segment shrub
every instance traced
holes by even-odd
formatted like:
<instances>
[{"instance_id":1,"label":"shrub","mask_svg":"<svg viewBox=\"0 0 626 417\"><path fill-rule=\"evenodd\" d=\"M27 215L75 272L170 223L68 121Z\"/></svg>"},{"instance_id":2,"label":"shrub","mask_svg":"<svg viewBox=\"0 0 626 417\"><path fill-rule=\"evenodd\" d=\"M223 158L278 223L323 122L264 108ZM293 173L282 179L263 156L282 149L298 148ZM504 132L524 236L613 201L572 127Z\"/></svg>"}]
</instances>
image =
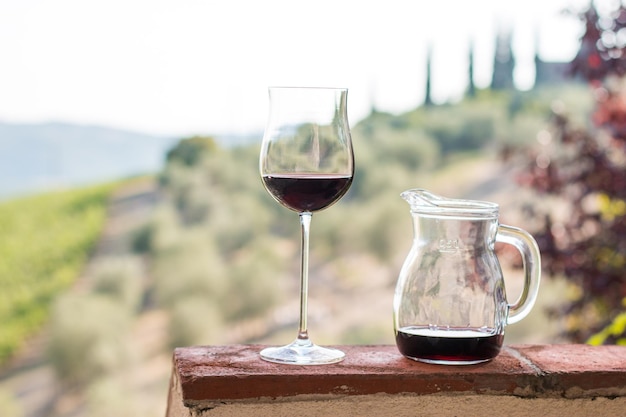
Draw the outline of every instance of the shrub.
<instances>
[{"instance_id":1,"label":"shrub","mask_svg":"<svg viewBox=\"0 0 626 417\"><path fill-rule=\"evenodd\" d=\"M219 148L216 142L212 137L198 136L195 136L181 140L174 148L167 152L166 159L167 163L180 163L189 166L193 166L207 154L217 151Z\"/></svg>"},{"instance_id":2,"label":"shrub","mask_svg":"<svg viewBox=\"0 0 626 417\"><path fill-rule=\"evenodd\" d=\"M222 343L224 336L225 326L223 325L222 314L216 303L215 299L210 298L199 295L193 295L186 297L177 299L171 309L168 337L169 348L202 344L211 344Z\"/></svg>"},{"instance_id":3,"label":"shrub","mask_svg":"<svg viewBox=\"0 0 626 417\"><path fill-rule=\"evenodd\" d=\"M549 198L559 201L563 215L559 216L542 204L528 208L528 213L543 223L535 234L541 250L543 267L551 276L563 276L578 288L578 295L565 306L554 310L555 314L567 316L566 335L574 342L609 343L624 343L626 339L626 321L623 315L626 290L626 238L626 122L625 98L626 88L626 69L623 58L626 45L612 41L616 33L626 30L626 23L622 18L626 13L626 6L616 2L602 16L594 4L580 15L585 30L581 38L581 48L568 69L575 75L586 81L592 89L595 108L587 126L579 126L564 110L564 106L554 106L551 124L540 147L527 151L525 158L526 169L519 175L519 182L533 188L544 201Z\"/></svg>"},{"instance_id":4,"label":"shrub","mask_svg":"<svg viewBox=\"0 0 626 417\"><path fill-rule=\"evenodd\" d=\"M181 230L178 242L170 247L165 251L160 252L154 259L152 268L154 277L155 293L158 304L165 306L173 306L178 300L194 295L202 296L206 299L218 299L224 296L227 288L226 272L224 263L220 255L219 250L204 228L197 227L192 229Z\"/></svg>"},{"instance_id":5,"label":"shrub","mask_svg":"<svg viewBox=\"0 0 626 417\"><path fill-rule=\"evenodd\" d=\"M85 383L93 381L115 371L129 362L130 350L127 341L130 319L127 311L109 298L96 295L65 295L57 299L53 308L50 326L50 335L48 349L50 360L59 378L68 383Z\"/></svg>"},{"instance_id":6,"label":"shrub","mask_svg":"<svg viewBox=\"0 0 626 417\"><path fill-rule=\"evenodd\" d=\"M178 220L177 212L173 206L167 202L163 202L157 209L150 224L151 229L149 246L152 253L157 256L175 248L179 245L182 238L182 230Z\"/></svg>"},{"instance_id":7,"label":"shrub","mask_svg":"<svg viewBox=\"0 0 626 417\"><path fill-rule=\"evenodd\" d=\"M127 256L120 256L116 257L109 257L99 260L94 266L92 272L93 278L93 293L108 296L115 302L132 312L138 309L142 300L143 288L143 276L142 265L139 258Z\"/></svg>"},{"instance_id":8,"label":"shrub","mask_svg":"<svg viewBox=\"0 0 626 417\"><path fill-rule=\"evenodd\" d=\"M268 233L272 219L270 214L258 200L252 196L245 193L231 194L231 195L224 199L224 203L217 208L207 220L207 237L214 239L215 243L223 257L228 258L233 252L246 247L255 237ZM297 224L297 218L295 214L289 218Z\"/></svg>"},{"instance_id":9,"label":"shrub","mask_svg":"<svg viewBox=\"0 0 626 417\"><path fill-rule=\"evenodd\" d=\"M232 260L227 271L229 289L226 297L219 300L220 309L227 320L232 321L261 315L267 311L281 299L283 286L280 279L277 266L280 259L268 238L254 242L247 250L237 254Z\"/></svg>"}]
</instances>

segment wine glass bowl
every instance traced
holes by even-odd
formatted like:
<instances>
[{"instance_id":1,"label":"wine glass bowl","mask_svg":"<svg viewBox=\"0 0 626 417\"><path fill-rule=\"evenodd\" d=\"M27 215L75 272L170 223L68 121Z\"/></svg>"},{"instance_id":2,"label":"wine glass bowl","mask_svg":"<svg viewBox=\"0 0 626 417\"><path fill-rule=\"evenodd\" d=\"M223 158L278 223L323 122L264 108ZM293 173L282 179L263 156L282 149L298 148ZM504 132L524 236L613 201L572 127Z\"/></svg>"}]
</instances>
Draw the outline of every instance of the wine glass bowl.
<instances>
[{"instance_id":1,"label":"wine glass bowl","mask_svg":"<svg viewBox=\"0 0 626 417\"><path fill-rule=\"evenodd\" d=\"M285 207L298 213L301 226L300 315L298 336L291 344L280 347L270 347L261 351L261 357L266 360L279 363L307 365L341 362L345 354L338 350L315 345L308 336L307 315L309 236L312 213L328 208L342 197L350 187L354 172L354 157L347 115L347 89L337 88L291 87L269 87L270 107L268 121L263 138L260 155L260 173L265 188L274 199Z\"/></svg>"},{"instance_id":2,"label":"wine glass bowl","mask_svg":"<svg viewBox=\"0 0 626 417\"><path fill-rule=\"evenodd\" d=\"M263 176L263 181L268 192L279 202L284 206L296 212L313 212L321 210L328 207L341 198L348 189L352 180L352 176L328 174L294 173L292 174L281 174L267 175Z\"/></svg>"}]
</instances>

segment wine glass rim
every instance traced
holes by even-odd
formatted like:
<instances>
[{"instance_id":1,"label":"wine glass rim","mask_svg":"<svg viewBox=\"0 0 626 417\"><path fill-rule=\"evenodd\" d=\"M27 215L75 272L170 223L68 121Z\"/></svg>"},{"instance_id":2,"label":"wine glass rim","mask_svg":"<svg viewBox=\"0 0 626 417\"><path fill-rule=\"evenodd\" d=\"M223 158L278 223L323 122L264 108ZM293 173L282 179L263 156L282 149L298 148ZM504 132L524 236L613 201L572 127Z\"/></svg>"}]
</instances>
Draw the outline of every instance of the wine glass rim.
<instances>
[{"instance_id":1,"label":"wine glass rim","mask_svg":"<svg viewBox=\"0 0 626 417\"><path fill-rule=\"evenodd\" d=\"M335 87L313 86L270 86L268 87L270 90L277 89L309 89L313 90L317 89L318 90L341 90L346 91L349 89L345 87Z\"/></svg>"}]
</instances>

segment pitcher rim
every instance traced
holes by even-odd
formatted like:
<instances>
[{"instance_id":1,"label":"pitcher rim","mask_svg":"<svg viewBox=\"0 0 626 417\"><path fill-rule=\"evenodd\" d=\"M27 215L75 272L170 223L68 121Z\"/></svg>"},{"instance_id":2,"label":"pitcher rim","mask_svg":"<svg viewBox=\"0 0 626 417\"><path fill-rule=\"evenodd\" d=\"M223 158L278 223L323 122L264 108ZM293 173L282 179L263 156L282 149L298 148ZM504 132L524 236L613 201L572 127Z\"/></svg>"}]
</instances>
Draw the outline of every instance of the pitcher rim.
<instances>
[{"instance_id":1,"label":"pitcher rim","mask_svg":"<svg viewBox=\"0 0 626 417\"><path fill-rule=\"evenodd\" d=\"M498 216L500 206L496 203L482 200L462 199L454 199L441 197L421 188L412 188L401 193L401 197L409 203L412 213L417 213L458 216L464 215L469 217L476 216L487 218L493 218ZM420 197L427 194L432 199L427 199ZM415 201L420 200L420 205ZM410 198L410 196L415 196L415 198Z\"/></svg>"}]
</instances>

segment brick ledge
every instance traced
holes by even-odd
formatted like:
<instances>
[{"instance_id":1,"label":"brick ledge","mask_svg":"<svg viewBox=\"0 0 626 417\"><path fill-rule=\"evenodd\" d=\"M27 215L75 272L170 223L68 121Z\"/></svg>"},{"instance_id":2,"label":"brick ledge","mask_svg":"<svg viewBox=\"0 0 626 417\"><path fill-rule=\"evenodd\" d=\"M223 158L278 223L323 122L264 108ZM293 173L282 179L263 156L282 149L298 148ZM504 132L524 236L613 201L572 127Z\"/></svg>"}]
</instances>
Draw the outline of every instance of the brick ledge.
<instances>
[{"instance_id":1,"label":"brick ledge","mask_svg":"<svg viewBox=\"0 0 626 417\"><path fill-rule=\"evenodd\" d=\"M609 398L626 397L626 347L617 346L557 345L521 345L505 346L499 356L491 362L479 365L463 366L430 365L411 361L400 355L395 346L388 345L366 346L337 346L346 352L346 359L339 364L319 366L297 366L274 364L260 360L258 353L264 346L254 345L231 345L227 346L201 346L175 349L173 360L172 389L176 391L187 408L202 404L260 399L271 400L301 396L358 396L380 394L400 394L425 395L434 394L505 395L524 398Z\"/></svg>"}]
</instances>

